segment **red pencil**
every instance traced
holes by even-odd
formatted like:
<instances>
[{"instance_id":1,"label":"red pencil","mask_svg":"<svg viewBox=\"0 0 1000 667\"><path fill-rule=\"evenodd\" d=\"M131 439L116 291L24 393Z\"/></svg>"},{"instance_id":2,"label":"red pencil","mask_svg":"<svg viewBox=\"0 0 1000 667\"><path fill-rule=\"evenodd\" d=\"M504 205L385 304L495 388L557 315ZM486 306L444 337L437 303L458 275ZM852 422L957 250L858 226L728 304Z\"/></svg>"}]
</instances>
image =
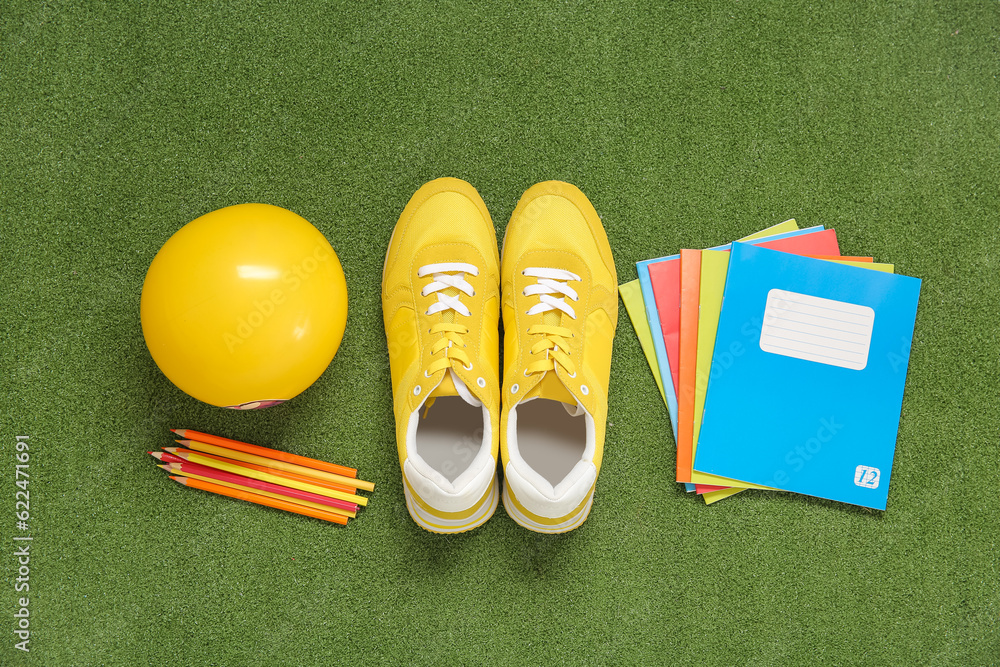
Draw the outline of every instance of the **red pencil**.
<instances>
[{"instance_id":1,"label":"red pencil","mask_svg":"<svg viewBox=\"0 0 1000 667\"><path fill-rule=\"evenodd\" d=\"M155 458L162 461L169 463L183 463L185 460L177 456L168 452L151 452L146 452L151 455Z\"/></svg>"},{"instance_id":2,"label":"red pencil","mask_svg":"<svg viewBox=\"0 0 1000 667\"><path fill-rule=\"evenodd\" d=\"M361 506L367 505L368 499L356 494L341 492L317 485L289 480L280 477L269 471L260 471L247 468L238 462L230 463L220 457L212 458L198 452L187 452L172 448L166 448L186 461L204 465L228 472L298 489L357 504Z\"/></svg>"},{"instance_id":3,"label":"red pencil","mask_svg":"<svg viewBox=\"0 0 1000 667\"><path fill-rule=\"evenodd\" d=\"M209 482L187 477L177 476L170 476L171 479L183 485L242 500L328 521L342 525L347 525L348 517L330 512L313 509L290 502L278 500L257 494L233 489Z\"/></svg>"},{"instance_id":4,"label":"red pencil","mask_svg":"<svg viewBox=\"0 0 1000 667\"><path fill-rule=\"evenodd\" d=\"M182 438L194 440L252 454L316 469L353 478L357 476L356 469L272 449L199 432L189 429L170 429Z\"/></svg>"},{"instance_id":5,"label":"red pencil","mask_svg":"<svg viewBox=\"0 0 1000 667\"><path fill-rule=\"evenodd\" d=\"M272 493L284 496L290 499L297 499L325 505L352 512L356 512L358 508L357 504L275 484L223 471L203 465L187 462L182 459L180 463L172 463L171 469L200 476Z\"/></svg>"}]
</instances>

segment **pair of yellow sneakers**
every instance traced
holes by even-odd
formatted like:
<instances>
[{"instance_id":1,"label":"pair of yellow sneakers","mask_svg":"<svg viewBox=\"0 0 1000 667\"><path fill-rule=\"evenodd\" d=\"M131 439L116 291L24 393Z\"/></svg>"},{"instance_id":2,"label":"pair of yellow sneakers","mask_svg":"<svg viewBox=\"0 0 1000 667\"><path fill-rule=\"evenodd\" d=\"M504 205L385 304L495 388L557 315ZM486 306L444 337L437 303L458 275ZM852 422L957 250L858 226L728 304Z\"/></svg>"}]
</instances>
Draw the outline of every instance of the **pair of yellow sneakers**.
<instances>
[{"instance_id":1,"label":"pair of yellow sneakers","mask_svg":"<svg viewBox=\"0 0 1000 667\"><path fill-rule=\"evenodd\" d=\"M611 249L599 217L584 193L571 184L553 181L536 184L523 194L506 229L501 265L492 219L480 195L470 184L455 178L439 178L424 185L409 200L392 234L383 269L382 300L392 379L397 445L408 512L419 526L436 533L458 533L482 525L493 513L501 496L507 513L520 525L541 533L562 533L578 527L589 515L603 452L612 346L617 320L617 279ZM499 321L502 312L504 328L504 368L501 391ZM496 480L498 451L503 464L503 491Z\"/></svg>"}]
</instances>

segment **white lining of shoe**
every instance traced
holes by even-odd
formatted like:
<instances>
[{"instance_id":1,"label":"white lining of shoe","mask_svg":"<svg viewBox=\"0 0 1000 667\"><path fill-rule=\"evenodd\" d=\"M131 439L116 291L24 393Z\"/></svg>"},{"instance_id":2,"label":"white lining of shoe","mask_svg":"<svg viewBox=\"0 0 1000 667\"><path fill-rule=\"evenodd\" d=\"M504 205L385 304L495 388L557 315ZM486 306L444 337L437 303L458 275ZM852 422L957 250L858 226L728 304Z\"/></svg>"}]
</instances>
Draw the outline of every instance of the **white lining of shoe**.
<instances>
[{"instance_id":1,"label":"white lining of shoe","mask_svg":"<svg viewBox=\"0 0 1000 667\"><path fill-rule=\"evenodd\" d=\"M411 413L407 428L406 441L407 455L403 470L414 492L426 503L443 512L454 512L466 510L482 497L495 475L496 462L492 454L492 443L494 436L487 407L473 395L459 377L449 369L459 397L439 397L430 411L454 409L456 405L437 404L448 399L462 399L463 407L481 408L482 422L482 438L475 438L479 422L471 423L468 417L460 421L460 428L466 432L473 426L472 433L456 431L449 433L447 421L442 419L430 424L432 431L429 438L418 441L417 432L422 420L421 413L427 398ZM460 463L468 461L467 466L456 474L446 474L441 470L445 464L454 461ZM468 457L469 445L479 439L478 450L472 457ZM433 389L425 393L429 399Z\"/></svg>"},{"instance_id":2,"label":"white lining of shoe","mask_svg":"<svg viewBox=\"0 0 1000 667\"><path fill-rule=\"evenodd\" d=\"M509 410L507 424L507 438L508 462L505 468L506 480L518 501L530 512L549 518L563 517L582 503L591 490L598 474L592 459L596 450L594 420L582 405L578 404L576 408L563 404L568 414L582 416L586 425L586 442L582 453L563 478L553 485L552 480L542 473L567 469L570 461L555 461L550 465L534 454L529 455L529 459L541 462L535 464L548 470L536 470L521 452L521 444L518 434L518 407L533 400L549 400L532 398L523 401ZM554 456L569 456L574 449L557 442ZM539 442L527 435L524 446L539 446Z\"/></svg>"},{"instance_id":3,"label":"white lining of shoe","mask_svg":"<svg viewBox=\"0 0 1000 667\"><path fill-rule=\"evenodd\" d=\"M558 495L556 489L576 465L583 460L586 447L586 420L580 417L585 413L576 405L571 406L560 401L534 397L520 402L513 410L509 419L513 421L515 438L513 448L529 467L547 482L547 486L539 485L547 495Z\"/></svg>"},{"instance_id":4,"label":"white lining of shoe","mask_svg":"<svg viewBox=\"0 0 1000 667\"><path fill-rule=\"evenodd\" d=\"M488 420L481 405L477 407L468 403L460 396L443 396L437 398L432 407L417 419L417 427L414 434L415 455L434 470L442 475L453 485L461 486L459 479L483 448L485 434L484 421Z\"/></svg>"}]
</instances>

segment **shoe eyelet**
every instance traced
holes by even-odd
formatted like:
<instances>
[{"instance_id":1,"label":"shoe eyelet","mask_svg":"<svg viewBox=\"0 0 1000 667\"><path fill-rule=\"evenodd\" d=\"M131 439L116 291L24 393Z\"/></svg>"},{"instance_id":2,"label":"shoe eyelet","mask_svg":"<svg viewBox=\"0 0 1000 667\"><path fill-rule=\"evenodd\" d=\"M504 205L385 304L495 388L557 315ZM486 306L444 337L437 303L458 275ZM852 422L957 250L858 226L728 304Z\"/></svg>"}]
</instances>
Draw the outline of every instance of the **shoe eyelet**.
<instances>
[{"instance_id":1,"label":"shoe eyelet","mask_svg":"<svg viewBox=\"0 0 1000 667\"><path fill-rule=\"evenodd\" d=\"M512 394L516 394L517 393L519 389L519 385L515 383L515 384L512 385L510 390Z\"/></svg>"},{"instance_id":2,"label":"shoe eyelet","mask_svg":"<svg viewBox=\"0 0 1000 667\"><path fill-rule=\"evenodd\" d=\"M587 395L589 395L589 388L585 385L581 385L580 389L582 394L586 396Z\"/></svg>"},{"instance_id":3,"label":"shoe eyelet","mask_svg":"<svg viewBox=\"0 0 1000 667\"><path fill-rule=\"evenodd\" d=\"M574 372L573 373L567 376L567 377L571 379L576 378L577 374L578 373Z\"/></svg>"},{"instance_id":4,"label":"shoe eyelet","mask_svg":"<svg viewBox=\"0 0 1000 667\"><path fill-rule=\"evenodd\" d=\"M480 376L477 380L477 383L480 388L485 388L486 386L486 382L484 378Z\"/></svg>"},{"instance_id":5,"label":"shoe eyelet","mask_svg":"<svg viewBox=\"0 0 1000 667\"><path fill-rule=\"evenodd\" d=\"M426 369L424 372L424 376L425 378L429 378L431 377L428 373Z\"/></svg>"},{"instance_id":6,"label":"shoe eyelet","mask_svg":"<svg viewBox=\"0 0 1000 667\"><path fill-rule=\"evenodd\" d=\"M420 384L414 387L413 393L415 396L420 394L421 390Z\"/></svg>"},{"instance_id":7,"label":"shoe eyelet","mask_svg":"<svg viewBox=\"0 0 1000 667\"><path fill-rule=\"evenodd\" d=\"M467 371L471 371L473 368L473 364L466 365L468 366L463 365L463 369Z\"/></svg>"},{"instance_id":8,"label":"shoe eyelet","mask_svg":"<svg viewBox=\"0 0 1000 667\"><path fill-rule=\"evenodd\" d=\"M523 374L525 377L529 377L529 375L527 369L524 369Z\"/></svg>"}]
</instances>

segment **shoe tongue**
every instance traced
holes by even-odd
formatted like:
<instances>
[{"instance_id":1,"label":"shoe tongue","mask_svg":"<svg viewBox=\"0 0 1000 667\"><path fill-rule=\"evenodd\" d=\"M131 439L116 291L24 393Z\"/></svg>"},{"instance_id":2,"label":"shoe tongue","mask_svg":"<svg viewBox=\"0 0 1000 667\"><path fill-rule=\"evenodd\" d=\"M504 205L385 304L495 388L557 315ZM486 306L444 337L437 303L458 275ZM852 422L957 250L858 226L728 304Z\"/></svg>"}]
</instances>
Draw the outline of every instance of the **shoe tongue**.
<instances>
[{"instance_id":1,"label":"shoe tongue","mask_svg":"<svg viewBox=\"0 0 1000 667\"><path fill-rule=\"evenodd\" d=\"M442 322L453 323L455 322L456 312L450 308L441 312L440 315ZM455 288L449 288L441 291L441 293L449 297L460 297L465 295Z\"/></svg>"},{"instance_id":2,"label":"shoe tongue","mask_svg":"<svg viewBox=\"0 0 1000 667\"><path fill-rule=\"evenodd\" d=\"M459 393L454 381L454 377L452 372L450 369L446 371L442 380L431 392L429 397L434 398L452 396L458 396Z\"/></svg>"},{"instance_id":3,"label":"shoe tongue","mask_svg":"<svg viewBox=\"0 0 1000 667\"><path fill-rule=\"evenodd\" d=\"M454 373L450 368L444 374L442 380L431 392L428 397L428 407L433 404L434 400L441 397L460 396L465 402L477 407L483 404L469 391L467 386Z\"/></svg>"},{"instance_id":4,"label":"shoe tongue","mask_svg":"<svg viewBox=\"0 0 1000 667\"><path fill-rule=\"evenodd\" d=\"M548 371L544 375L541 381L527 393L524 400L535 398L541 398L559 401L574 407L577 406L577 401L556 375L554 371Z\"/></svg>"}]
</instances>

